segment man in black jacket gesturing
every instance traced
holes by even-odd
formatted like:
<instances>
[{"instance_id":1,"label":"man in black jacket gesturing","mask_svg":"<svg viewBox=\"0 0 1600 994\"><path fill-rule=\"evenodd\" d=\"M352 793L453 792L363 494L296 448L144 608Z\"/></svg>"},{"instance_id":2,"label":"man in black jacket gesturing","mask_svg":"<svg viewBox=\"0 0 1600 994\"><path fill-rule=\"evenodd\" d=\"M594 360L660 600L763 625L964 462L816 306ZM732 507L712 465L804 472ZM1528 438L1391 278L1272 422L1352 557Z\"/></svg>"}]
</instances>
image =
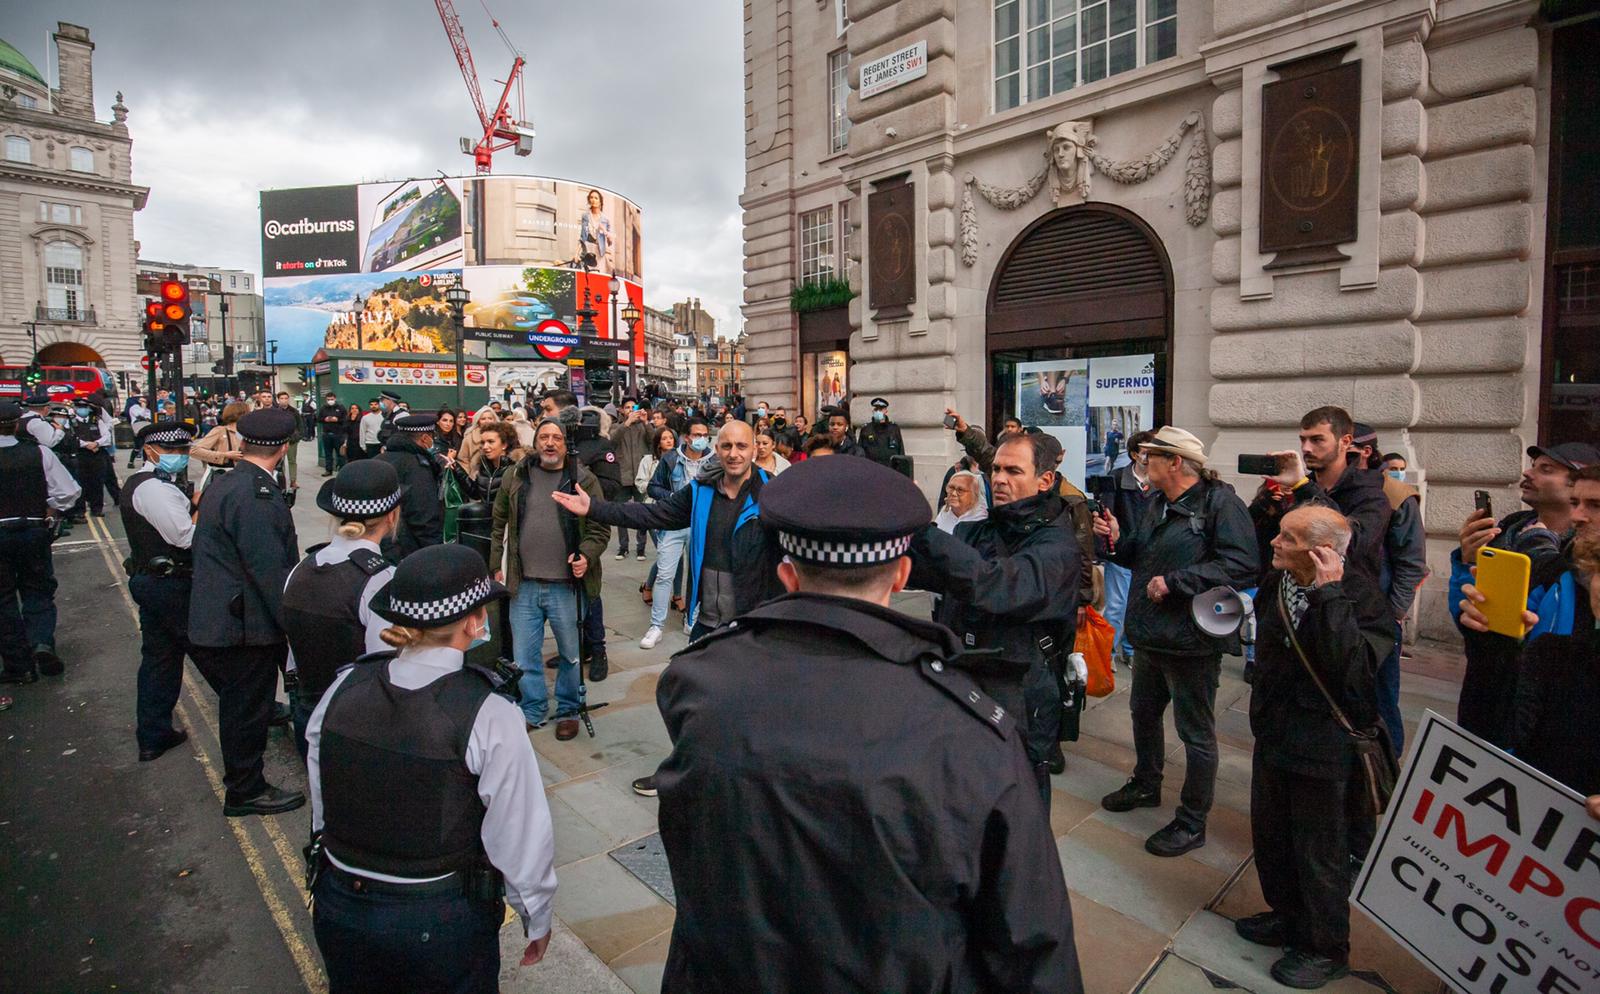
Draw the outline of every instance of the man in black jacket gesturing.
<instances>
[{"instance_id":1,"label":"man in black jacket gesturing","mask_svg":"<svg viewBox=\"0 0 1600 994\"><path fill-rule=\"evenodd\" d=\"M1159 806L1165 750L1163 716L1170 701L1178 734L1185 747L1186 771L1175 820L1145 840L1145 849L1157 856L1178 856L1205 844L1205 822L1212 803L1218 760L1214 708L1222 652L1237 652L1237 638L1217 639L1202 632L1189 615L1192 598L1220 584L1242 589L1251 586L1258 568L1255 534L1247 509L1233 489L1204 468L1207 456L1199 440L1189 432L1168 425L1143 445L1149 482L1157 492L1132 533L1122 537L1117 519L1105 511L1095 523L1096 534L1109 542L1113 561L1133 571L1123 634L1134 649L1133 683L1130 698L1136 756L1136 768L1127 784L1102 799L1102 807L1115 812Z\"/></svg>"},{"instance_id":2,"label":"man in black jacket gesturing","mask_svg":"<svg viewBox=\"0 0 1600 994\"><path fill-rule=\"evenodd\" d=\"M966 650L991 650L996 659L970 668L982 688L1012 713L1022 715L1025 748L1048 811L1050 796L1048 763L1058 744L1062 712L1061 695L1053 668L1060 660L1046 657L1046 645L1063 660L1075 636L1082 554L1074 536L1070 512L1055 486L1062 449L1053 437L1042 433L1011 436L994 452L992 474L993 508L985 521L960 523L952 537L929 525L913 541L911 586L943 594L937 620L954 630Z\"/></svg>"},{"instance_id":3,"label":"man in black jacket gesturing","mask_svg":"<svg viewBox=\"0 0 1600 994\"><path fill-rule=\"evenodd\" d=\"M1298 989L1316 989L1348 972L1350 859L1348 832L1357 819L1371 821L1375 813L1359 810L1364 793L1349 788L1357 772L1353 742L1335 716L1329 696L1354 728L1364 731L1377 723L1376 672L1378 657L1373 644L1392 639L1392 626L1380 621L1369 626L1360 620L1358 606L1372 593L1364 576L1344 569L1353 529L1344 517L1329 507L1309 506L1288 512L1274 541L1272 566L1254 603L1259 628L1249 716L1255 743L1252 766L1251 826L1258 874L1269 910L1235 922L1240 936L1261 945L1289 947L1270 970L1277 981Z\"/></svg>"}]
</instances>

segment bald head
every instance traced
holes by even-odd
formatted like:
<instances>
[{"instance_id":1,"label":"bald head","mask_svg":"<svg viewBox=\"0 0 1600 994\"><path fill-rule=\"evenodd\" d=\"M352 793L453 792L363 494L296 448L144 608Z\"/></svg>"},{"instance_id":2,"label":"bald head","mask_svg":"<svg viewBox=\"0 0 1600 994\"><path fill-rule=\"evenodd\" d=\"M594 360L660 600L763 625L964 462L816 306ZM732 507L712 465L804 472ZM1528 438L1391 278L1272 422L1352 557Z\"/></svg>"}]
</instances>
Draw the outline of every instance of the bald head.
<instances>
[{"instance_id":1,"label":"bald head","mask_svg":"<svg viewBox=\"0 0 1600 994\"><path fill-rule=\"evenodd\" d=\"M1351 527L1345 517L1331 507L1312 505L1295 509L1283 518L1282 527L1297 529L1311 547L1328 546L1341 555L1346 553L1352 537Z\"/></svg>"},{"instance_id":2,"label":"bald head","mask_svg":"<svg viewBox=\"0 0 1600 994\"><path fill-rule=\"evenodd\" d=\"M738 420L731 420L720 428L716 436L715 449L725 474L725 485L737 489L748 477L752 467L755 454L753 429L749 424Z\"/></svg>"}]
</instances>

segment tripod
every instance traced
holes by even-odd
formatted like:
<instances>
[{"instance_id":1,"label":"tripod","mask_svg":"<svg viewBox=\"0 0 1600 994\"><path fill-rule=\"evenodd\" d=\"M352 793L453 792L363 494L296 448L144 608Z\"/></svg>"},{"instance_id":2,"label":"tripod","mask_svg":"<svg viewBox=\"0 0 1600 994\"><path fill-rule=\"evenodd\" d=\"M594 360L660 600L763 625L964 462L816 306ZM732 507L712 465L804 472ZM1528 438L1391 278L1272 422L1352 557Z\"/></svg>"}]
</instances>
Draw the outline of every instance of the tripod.
<instances>
[{"instance_id":1,"label":"tripod","mask_svg":"<svg viewBox=\"0 0 1600 994\"><path fill-rule=\"evenodd\" d=\"M597 737L590 713L607 706L608 701L590 705L587 699L587 687L583 667L584 654L585 626L587 607L587 596L582 579L575 579L572 583L576 600L579 653L575 665L579 682L578 695L579 703L578 714L590 738Z\"/></svg>"}]
</instances>

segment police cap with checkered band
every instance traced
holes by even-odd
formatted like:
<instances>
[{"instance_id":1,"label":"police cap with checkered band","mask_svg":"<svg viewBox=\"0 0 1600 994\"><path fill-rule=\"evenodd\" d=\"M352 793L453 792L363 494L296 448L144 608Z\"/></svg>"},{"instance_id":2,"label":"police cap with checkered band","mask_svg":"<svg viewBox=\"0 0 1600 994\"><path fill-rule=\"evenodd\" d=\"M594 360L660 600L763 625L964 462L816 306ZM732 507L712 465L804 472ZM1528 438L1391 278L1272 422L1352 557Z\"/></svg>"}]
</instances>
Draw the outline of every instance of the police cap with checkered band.
<instances>
[{"instance_id":1,"label":"police cap with checkered band","mask_svg":"<svg viewBox=\"0 0 1600 994\"><path fill-rule=\"evenodd\" d=\"M906 554L914 534L931 523L931 510L920 490L908 477L868 459L843 455L812 458L792 466L764 486L759 497L761 522L775 534L784 553L796 562L834 568L865 567L889 562Z\"/></svg>"},{"instance_id":2,"label":"police cap with checkered band","mask_svg":"<svg viewBox=\"0 0 1600 994\"><path fill-rule=\"evenodd\" d=\"M426 547L406 557L397 567L391 580L376 592L369 604L373 612L394 624L423 629L440 628L460 620L487 603L507 596L507 587L492 579L482 556L471 548L457 544L440 544Z\"/></svg>"},{"instance_id":3,"label":"police cap with checkered band","mask_svg":"<svg viewBox=\"0 0 1600 994\"><path fill-rule=\"evenodd\" d=\"M136 446L156 445L166 448L180 449L189 447L197 430L189 424L171 419L160 419L144 426L136 433Z\"/></svg>"},{"instance_id":4,"label":"police cap with checkered band","mask_svg":"<svg viewBox=\"0 0 1600 994\"><path fill-rule=\"evenodd\" d=\"M341 519L366 520L385 514L399 504L406 490L400 483L395 467L385 460L362 459L345 465L335 477L324 482L316 498L317 507Z\"/></svg>"}]
</instances>

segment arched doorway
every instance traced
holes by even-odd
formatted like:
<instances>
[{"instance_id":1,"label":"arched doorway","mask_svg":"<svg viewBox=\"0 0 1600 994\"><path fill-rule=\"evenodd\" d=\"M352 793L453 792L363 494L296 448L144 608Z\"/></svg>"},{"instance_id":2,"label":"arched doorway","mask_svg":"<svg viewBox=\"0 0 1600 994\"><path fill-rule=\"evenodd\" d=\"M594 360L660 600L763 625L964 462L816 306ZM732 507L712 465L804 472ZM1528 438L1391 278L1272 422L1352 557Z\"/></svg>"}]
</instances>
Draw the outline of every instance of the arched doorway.
<instances>
[{"instance_id":1,"label":"arched doorway","mask_svg":"<svg viewBox=\"0 0 1600 994\"><path fill-rule=\"evenodd\" d=\"M91 365L105 367L105 363L101 355L91 347L80 343L70 342L58 342L42 347L38 353L38 361L43 365L63 366L80 365Z\"/></svg>"},{"instance_id":2,"label":"arched doorway","mask_svg":"<svg viewBox=\"0 0 1600 994\"><path fill-rule=\"evenodd\" d=\"M1169 362L1172 351L1172 279L1169 259L1154 232L1135 214L1113 205L1093 203L1053 210L1025 228L1008 248L992 278L987 308L986 351L989 366L988 407L991 426L1015 416L1060 438L1066 453L1062 472L1082 487L1086 476L1100 475L1125 462L1123 440L1137 431L1158 427L1169 416L1171 392Z\"/></svg>"}]
</instances>

